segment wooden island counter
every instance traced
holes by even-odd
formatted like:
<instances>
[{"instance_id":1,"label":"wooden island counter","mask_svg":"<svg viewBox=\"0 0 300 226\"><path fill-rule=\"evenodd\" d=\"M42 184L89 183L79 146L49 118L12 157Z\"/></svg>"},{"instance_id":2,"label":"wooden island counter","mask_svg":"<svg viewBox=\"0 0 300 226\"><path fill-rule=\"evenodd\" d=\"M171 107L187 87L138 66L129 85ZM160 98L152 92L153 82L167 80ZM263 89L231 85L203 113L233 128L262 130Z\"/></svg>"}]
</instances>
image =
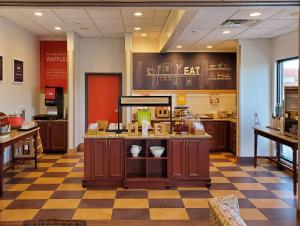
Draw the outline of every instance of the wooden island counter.
<instances>
[{"instance_id":1,"label":"wooden island counter","mask_svg":"<svg viewBox=\"0 0 300 226\"><path fill-rule=\"evenodd\" d=\"M84 140L84 179L82 183L84 187L89 186L102 186L116 187L120 186L134 188L149 188L179 186L210 186L211 181L209 171L209 140L211 136L207 134L203 135L178 135L172 134L160 136L149 135L147 136L129 136L125 133L121 134L109 133L104 132L96 135L85 135ZM161 146L165 147L165 151L160 158L154 157L148 148L152 146ZM142 151L140 152L138 157L132 157L130 150L132 145L138 145L142 147Z\"/></svg>"}]
</instances>

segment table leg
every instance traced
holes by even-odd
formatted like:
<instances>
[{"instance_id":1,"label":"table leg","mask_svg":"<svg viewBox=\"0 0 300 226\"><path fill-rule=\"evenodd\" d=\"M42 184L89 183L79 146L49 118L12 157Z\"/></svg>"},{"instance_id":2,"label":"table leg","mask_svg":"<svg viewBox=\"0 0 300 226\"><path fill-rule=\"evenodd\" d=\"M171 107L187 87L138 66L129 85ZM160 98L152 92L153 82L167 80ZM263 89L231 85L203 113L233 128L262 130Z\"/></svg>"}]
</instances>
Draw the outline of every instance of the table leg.
<instances>
[{"instance_id":1,"label":"table leg","mask_svg":"<svg viewBox=\"0 0 300 226\"><path fill-rule=\"evenodd\" d=\"M256 168L257 164L257 134L255 130L254 132L254 168Z\"/></svg>"},{"instance_id":2,"label":"table leg","mask_svg":"<svg viewBox=\"0 0 300 226\"><path fill-rule=\"evenodd\" d=\"M37 146L37 141L38 131L36 131L33 135L33 139L34 139L33 143L34 147L34 157L35 159L34 158L35 164L35 169L37 169L37 157L38 153Z\"/></svg>"},{"instance_id":3,"label":"table leg","mask_svg":"<svg viewBox=\"0 0 300 226\"><path fill-rule=\"evenodd\" d=\"M3 163L4 165L3 160L4 162L3 156L4 152L4 148L1 144L0 147L0 196L2 196L3 192L3 185L4 187L3 182Z\"/></svg>"},{"instance_id":4,"label":"table leg","mask_svg":"<svg viewBox=\"0 0 300 226\"><path fill-rule=\"evenodd\" d=\"M298 194L297 193L297 174L298 176L297 168L297 148L295 149L294 147L293 150L293 187L294 195Z\"/></svg>"}]
</instances>

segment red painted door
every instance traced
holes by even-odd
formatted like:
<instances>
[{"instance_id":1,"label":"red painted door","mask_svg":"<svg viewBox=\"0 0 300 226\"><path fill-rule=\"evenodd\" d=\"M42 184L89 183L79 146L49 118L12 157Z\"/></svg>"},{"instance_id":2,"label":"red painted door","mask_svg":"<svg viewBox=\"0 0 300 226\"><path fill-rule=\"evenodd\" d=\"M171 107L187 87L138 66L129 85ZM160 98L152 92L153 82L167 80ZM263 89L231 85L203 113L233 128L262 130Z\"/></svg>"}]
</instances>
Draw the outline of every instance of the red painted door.
<instances>
[{"instance_id":1,"label":"red painted door","mask_svg":"<svg viewBox=\"0 0 300 226\"><path fill-rule=\"evenodd\" d=\"M88 97L87 99L88 105L87 109L88 119L88 124L96 122L98 120L105 120L116 123L118 120L118 114L117 110L118 106L118 99L120 95L120 76L110 75L97 75L89 74L87 80L88 78L87 85L87 93Z\"/></svg>"}]
</instances>

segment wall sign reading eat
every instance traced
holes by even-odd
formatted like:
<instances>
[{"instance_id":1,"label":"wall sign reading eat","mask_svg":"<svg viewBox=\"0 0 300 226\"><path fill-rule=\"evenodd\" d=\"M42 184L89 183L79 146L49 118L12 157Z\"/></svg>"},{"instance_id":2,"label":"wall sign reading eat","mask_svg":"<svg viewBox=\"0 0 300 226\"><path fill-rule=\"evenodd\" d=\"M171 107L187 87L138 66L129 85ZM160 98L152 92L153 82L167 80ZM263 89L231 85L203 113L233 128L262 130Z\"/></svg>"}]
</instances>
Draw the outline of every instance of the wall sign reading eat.
<instances>
[{"instance_id":1,"label":"wall sign reading eat","mask_svg":"<svg viewBox=\"0 0 300 226\"><path fill-rule=\"evenodd\" d=\"M136 90L236 90L236 53L133 53L133 89Z\"/></svg>"},{"instance_id":2,"label":"wall sign reading eat","mask_svg":"<svg viewBox=\"0 0 300 226\"><path fill-rule=\"evenodd\" d=\"M66 93L67 87L67 41L41 41L40 44L40 74L41 78L40 81L40 85L41 91L44 91L44 87L48 86L63 87Z\"/></svg>"}]
</instances>

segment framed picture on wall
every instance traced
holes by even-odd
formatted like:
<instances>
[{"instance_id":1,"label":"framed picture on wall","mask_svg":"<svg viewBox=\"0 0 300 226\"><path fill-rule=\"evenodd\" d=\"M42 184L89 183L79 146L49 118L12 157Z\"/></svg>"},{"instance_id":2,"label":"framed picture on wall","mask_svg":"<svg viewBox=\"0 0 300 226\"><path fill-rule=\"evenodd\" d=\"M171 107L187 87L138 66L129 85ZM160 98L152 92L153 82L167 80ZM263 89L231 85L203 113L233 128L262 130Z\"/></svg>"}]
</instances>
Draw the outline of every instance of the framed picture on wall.
<instances>
[{"instance_id":1,"label":"framed picture on wall","mask_svg":"<svg viewBox=\"0 0 300 226\"><path fill-rule=\"evenodd\" d=\"M3 58L4 57L0 56L0 82L3 81Z\"/></svg>"},{"instance_id":2,"label":"framed picture on wall","mask_svg":"<svg viewBox=\"0 0 300 226\"><path fill-rule=\"evenodd\" d=\"M23 61L15 59L13 59L13 82L16 83L23 83L24 81L24 65Z\"/></svg>"}]
</instances>

